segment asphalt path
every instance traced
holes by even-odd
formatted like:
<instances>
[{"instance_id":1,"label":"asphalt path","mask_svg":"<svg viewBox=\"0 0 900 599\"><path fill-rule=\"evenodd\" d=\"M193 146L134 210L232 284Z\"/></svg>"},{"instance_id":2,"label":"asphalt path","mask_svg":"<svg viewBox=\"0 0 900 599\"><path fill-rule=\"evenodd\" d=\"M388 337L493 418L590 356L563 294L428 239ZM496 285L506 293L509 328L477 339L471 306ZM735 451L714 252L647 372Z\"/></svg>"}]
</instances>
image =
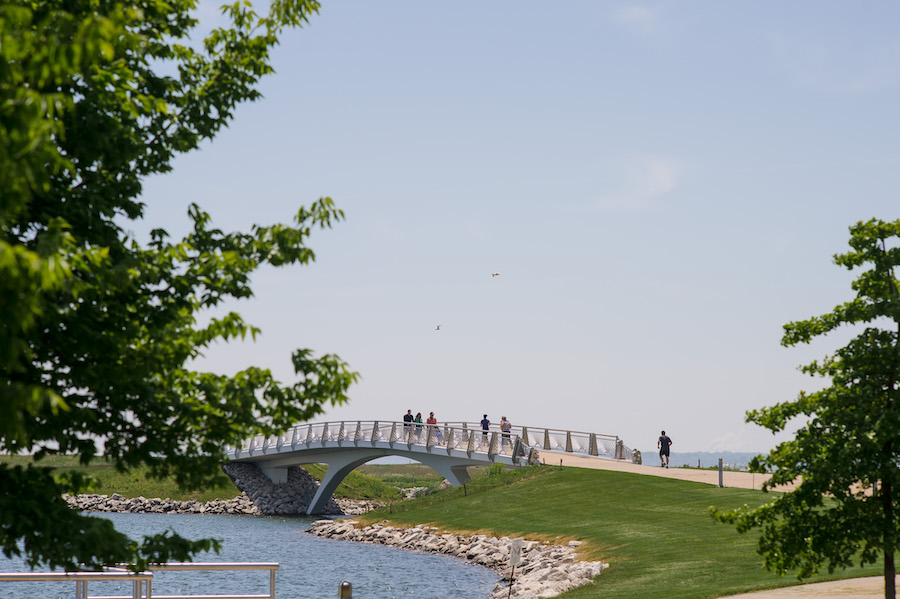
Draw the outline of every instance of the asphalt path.
<instances>
[{"instance_id":1,"label":"asphalt path","mask_svg":"<svg viewBox=\"0 0 900 599\"><path fill-rule=\"evenodd\" d=\"M593 457L557 452L541 451L540 456L543 464L621 471L653 476L698 482L715 485L719 484L719 470L707 470L688 468L662 468L659 464L655 464L656 456L652 457L655 465L646 464L640 465L624 461ZM722 482L724 487L751 489L760 489L762 484L771 478L771 475L731 471L722 471ZM778 486L777 490L789 491L795 487L791 485Z\"/></svg>"}]
</instances>

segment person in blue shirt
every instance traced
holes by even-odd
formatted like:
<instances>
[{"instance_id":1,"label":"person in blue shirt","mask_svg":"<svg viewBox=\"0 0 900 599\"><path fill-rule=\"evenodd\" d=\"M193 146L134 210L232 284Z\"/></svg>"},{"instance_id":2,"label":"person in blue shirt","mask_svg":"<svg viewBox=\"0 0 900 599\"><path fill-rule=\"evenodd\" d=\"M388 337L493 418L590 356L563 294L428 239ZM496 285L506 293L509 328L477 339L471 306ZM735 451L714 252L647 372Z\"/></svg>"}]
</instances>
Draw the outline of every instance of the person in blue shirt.
<instances>
[{"instance_id":1,"label":"person in blue shirt","mask_svg":"<svg viewBox=\"0 0 900 599\"><path fill-rule=\"evenodd\" d=\"M490 421L487 414L483 414L485 415L481 421L481 425L483 433L483 437L486 438L488 434L490 425Z\"/></svg>"},{"instance_id":2,"label":"person in blue shirt","mask_svg":"<svg viewBox=\"0 0 900 599\"><path fill-rule=\"evenodd\" d=\"M668 468L670 452L670 447L673 443L670 437L667 436L664 430L662 430L658 442L659 453L662 467Z\"/></svg>"}]
</instances>

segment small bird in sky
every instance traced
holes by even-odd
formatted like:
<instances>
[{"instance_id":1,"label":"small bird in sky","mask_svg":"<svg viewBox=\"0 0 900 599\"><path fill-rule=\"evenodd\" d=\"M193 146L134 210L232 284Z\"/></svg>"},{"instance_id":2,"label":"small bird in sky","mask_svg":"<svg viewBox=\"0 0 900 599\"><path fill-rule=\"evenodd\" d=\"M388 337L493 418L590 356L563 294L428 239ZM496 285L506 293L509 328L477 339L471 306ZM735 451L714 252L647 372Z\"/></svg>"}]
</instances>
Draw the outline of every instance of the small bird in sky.
<instances>
[{"instance_id":1,"label":"small bird in sky","mask_svg":"<svg viewBox=\"0 0 900 599\"><path fill-rule=\"evenodd\" d=\"M500 276L501 273L497 272L495 272L491 274L492 278L499 276Z\"/></svg>"},{"instance_id":2,"label":"small bird in sky","mask_svg":"<svg viewBox=\"0 0 900 599\"><path fill-rule=\"evenodd\" d=\"M440 324L436 326L435 330L438 331L439 331L442 325L440 325Z\"/></svg>"}]
</instances>

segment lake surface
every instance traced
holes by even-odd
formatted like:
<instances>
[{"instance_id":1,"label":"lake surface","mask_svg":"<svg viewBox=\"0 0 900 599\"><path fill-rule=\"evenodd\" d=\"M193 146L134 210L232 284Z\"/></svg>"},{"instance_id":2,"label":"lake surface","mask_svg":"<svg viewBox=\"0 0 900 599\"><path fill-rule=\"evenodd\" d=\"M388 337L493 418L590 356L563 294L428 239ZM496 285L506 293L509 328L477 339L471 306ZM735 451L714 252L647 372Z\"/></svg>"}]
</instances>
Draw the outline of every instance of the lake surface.
<instances>
[{"instance_id":1,"label":"lake surface","mask_svg":"<svg viewBox=\"0 0 900 599\"><path fill-rule=\"evenodd\" d=\"M199 562L278 562L280 567L276 574L276 598L281 599L319 599L337 596L340 582L346 580L353 584L353 597L357 599L388 599L402 597L415 597L423 599L483 599L489 596L500 577L493 571L445 556L418 553L382 546L319 538L305 532L312 519L198 514L94 514L113 521L117 529L135 539L170 529L190 539L213 537L224 540L221 553L201 554L194 559ZM264 570L235 572L158 572L153 575L153 595L214 594L265 594L269 592L269 573ZM0 583L0 597L22 599L72 598L75 594L75 582ZM131 597L132 582L89 583L89 595L119 595ZM28 571L20 561L8 560L0 555L0 571Z\"/></svg>"}]
</instances>

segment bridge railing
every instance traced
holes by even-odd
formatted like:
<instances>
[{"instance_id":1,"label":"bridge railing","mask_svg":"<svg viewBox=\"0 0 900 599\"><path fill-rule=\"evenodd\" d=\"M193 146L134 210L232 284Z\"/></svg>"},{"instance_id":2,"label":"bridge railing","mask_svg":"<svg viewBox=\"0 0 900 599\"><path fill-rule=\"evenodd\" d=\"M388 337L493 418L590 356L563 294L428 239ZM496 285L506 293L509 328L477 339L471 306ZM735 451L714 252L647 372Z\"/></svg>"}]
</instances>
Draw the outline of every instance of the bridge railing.
<instances>
[{"instance_id":1,"label":"bridge railing","mask_svg":"<svg viewBox=\"0 0 900 599\"><path fill-rule=\"evenodd\" d=\"M470 456L474 453L508 457L516 461L520 458L533 460L537 457L518 435L505 433L497 430L485 432L471 427L446 424L409 423L386 421L344 421L340 422L308 423L298 425L287 431L283 435L270 437L258 436L245 440L241 447L226 447L226 453L235 458L270 454L288 450L307 449L335 444L348 447L386 443L393 447L397 445L407 445L409 449L416 447L428 450L444 450L449 454L455 450L465 452Z\"/></svg>"},{"instance_id":2,"label":"bridge railing","mask_svg":"<svg viewBox=\"0 0 900 599\"><path fill-rule=\"evenodd\" d=\"M470 454L476 452L491 455L524 456L526 448L517 435L505 435L498 431L483 432L479 430L447 424L391 423L391 434L389 442L423 445L428 448L465 451Z\"/></svg>"},{"instance_id":3,"label":"bridge railing","mask_svg":"<svg viewBox=\"0 0 900 599\"><path fill-rule=\"evenodd\" d=\"M633 449L624 445L619 436L614 435L537 427L513 426L510 430L517 432L524 445L546 451L573 453L591 456L633 461ZM479 422L455 422L447 424L456 427L482 430ZM499 430L499 424L493 423L489 426L490 431Z\"/></svg>"},{"instance_id":4,"label":"bridge railing","mask_svg":"<svg viewBox=\"0 0 900 599\"><path fill-rule=\"evenodd\" d=\"M379 441L393 446L405 443L410 449L414 446L429 450L464 451L469 454L478 453L511 457L515 460L524 456L529 462L536 458L535 451L564 452L613 459L634 461L633 451L614 435L525 426L514 427L508 432L501 431L498 424L492 424L486 432L478 422L448 422L435 425L389 421L344 421L338 422L304 423L289 429L284 435L269 437L258 436L244 441L240 448L228 447L225 452L235 458L281 452L286 447L291 450L324 446L333 442L340 446L358 446L369 443L374 447Z\"/></svg>"}]
</instances>

